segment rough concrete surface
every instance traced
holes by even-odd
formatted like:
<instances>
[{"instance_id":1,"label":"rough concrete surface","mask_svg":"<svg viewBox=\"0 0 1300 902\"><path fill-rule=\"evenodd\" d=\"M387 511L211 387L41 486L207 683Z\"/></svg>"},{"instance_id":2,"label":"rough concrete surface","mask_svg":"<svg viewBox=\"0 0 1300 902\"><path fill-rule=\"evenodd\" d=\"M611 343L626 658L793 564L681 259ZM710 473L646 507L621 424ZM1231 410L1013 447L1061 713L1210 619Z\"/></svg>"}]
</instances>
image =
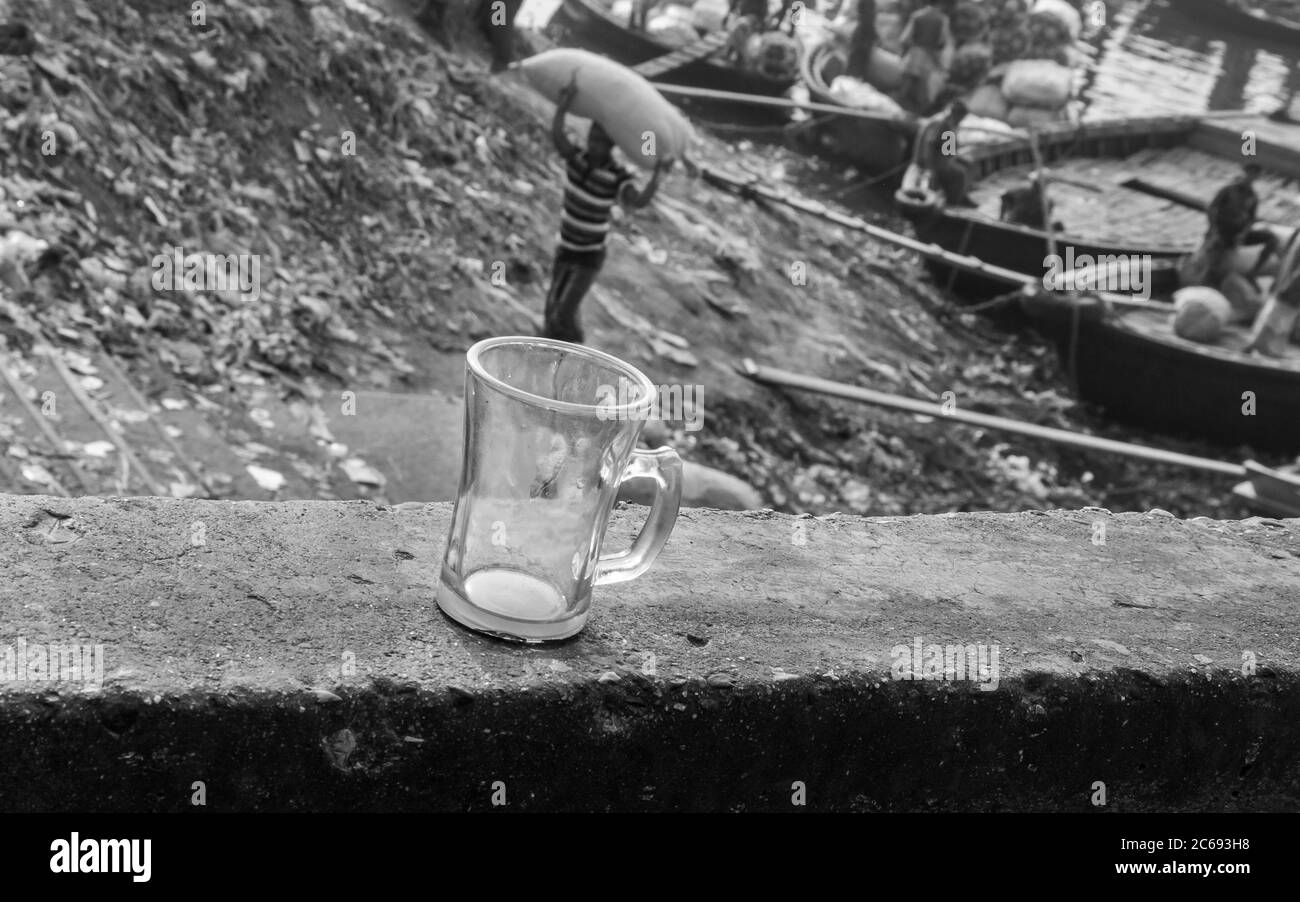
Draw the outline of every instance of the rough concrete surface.
<instances>
[{"instance_id":1,"label":"rough concrete surface","mask_svg":"<svg viewBox=\"0 0 1300 902\"><path fill-rule=\"evenodd\" d=\"M0 678L0 810L187 810L196 780L206 786L208 810L487 810L504 797L506 810L792 810L801 783L809 810L1300 810L1300 521L1182 522L1162 513L1113 515L1095 510L869 519L685 510L657 565L637 582L596 588L593 618L581 636L556 646L520 647L471 634L439 615L433 600L452 505L443 503L380 509L370 502L213 502L151 498L79 499L0 495L0 657L19 642L103 644L103 685ZM894 680L895 648L919 643L998 646L997 681ZM616 510L606 549L626 546L645 515L642 508Z\"/></svg>"}]
</instances>

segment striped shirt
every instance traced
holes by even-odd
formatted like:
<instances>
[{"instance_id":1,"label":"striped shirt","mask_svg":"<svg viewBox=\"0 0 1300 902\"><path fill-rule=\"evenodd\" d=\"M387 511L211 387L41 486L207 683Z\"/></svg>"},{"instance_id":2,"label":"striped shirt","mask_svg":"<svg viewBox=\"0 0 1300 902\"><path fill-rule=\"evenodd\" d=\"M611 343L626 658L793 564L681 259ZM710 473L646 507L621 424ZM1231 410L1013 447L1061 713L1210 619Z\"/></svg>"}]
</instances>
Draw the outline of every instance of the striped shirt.
<instances>
[{"instance_id":1,"label":"striped shirt","mask_svg":"<svg viewBox=\"0 0 1300 902\"><path fill-rule=\"evenodd\" d=\"M567 173L561 224L560 246L571 251L582 252L595 252L604 249L608 236L612 206L617 200L622 185L632 178L631 173L619 164L611 161L603 167L589 168L585 152L577 152L567 163Z\"/></svg>"}]
</instances>

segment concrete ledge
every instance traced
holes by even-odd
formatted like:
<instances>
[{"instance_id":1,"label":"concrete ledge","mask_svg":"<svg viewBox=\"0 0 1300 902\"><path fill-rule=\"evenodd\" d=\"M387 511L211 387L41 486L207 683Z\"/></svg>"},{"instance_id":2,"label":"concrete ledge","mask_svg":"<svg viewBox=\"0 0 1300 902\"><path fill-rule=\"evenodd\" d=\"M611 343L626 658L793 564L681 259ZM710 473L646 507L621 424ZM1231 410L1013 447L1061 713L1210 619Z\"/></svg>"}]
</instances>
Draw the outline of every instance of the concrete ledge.
<instances>
[{"instance_id":1,"label":"concrete ledge","mask_svg":"<svg viewBox=\"0 0 1300 902\"><path fill-rule=\"evenodd\" d=\"M472 635L441 617L432 602L451 509L450 504L278 503L0 496L0 646L80 643L104 646L103 686L0 678L0 810L185 810L202 780L209 810L489 810L499 780L509 809L791 809L795 780L804 784L808 808L872 810L1094 810L1095 782L1105 783L1106 810L1300 810L1300 521L1184 522L1159 513L1114 515L1093 511L873 519L685 510L657 566L638 582L597 589L595 614L583 635L558 647L520 648ZM997 682L893 679L917 638L921 644L998 646ZM616 512L608 546L626 545L643 516L636 507Z\"/></svg>"}]
</instances>

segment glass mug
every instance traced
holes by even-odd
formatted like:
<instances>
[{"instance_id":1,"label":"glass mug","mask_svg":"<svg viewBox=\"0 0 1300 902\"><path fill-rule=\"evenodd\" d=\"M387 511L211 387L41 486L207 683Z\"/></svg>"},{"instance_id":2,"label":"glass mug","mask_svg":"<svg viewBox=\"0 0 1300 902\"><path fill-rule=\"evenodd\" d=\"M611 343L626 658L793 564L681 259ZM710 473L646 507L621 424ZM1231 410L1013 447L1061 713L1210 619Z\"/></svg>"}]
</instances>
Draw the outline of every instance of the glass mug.
<instances>
[{"instance_id":1,"label":"glass mug","mask_svg":"<svg viewBox=\"0 0 1300 902\"><path fill-rule=\"evenodd\" d=\"M635 447L657 389L638 369L615 357L581 345L534 337L496 337L478 342L467 351L463 468L437 594L438 607L460 624L501 638L532 643L563 639L577 634L587 623L593 586L633 580L649 569L671 533L680 505L682 464L672 449L643 450ZM629 550L601 556L601 546L620 483L640 476L655 479L658 489L645 525Z\"/></svg>"}]
</instances>

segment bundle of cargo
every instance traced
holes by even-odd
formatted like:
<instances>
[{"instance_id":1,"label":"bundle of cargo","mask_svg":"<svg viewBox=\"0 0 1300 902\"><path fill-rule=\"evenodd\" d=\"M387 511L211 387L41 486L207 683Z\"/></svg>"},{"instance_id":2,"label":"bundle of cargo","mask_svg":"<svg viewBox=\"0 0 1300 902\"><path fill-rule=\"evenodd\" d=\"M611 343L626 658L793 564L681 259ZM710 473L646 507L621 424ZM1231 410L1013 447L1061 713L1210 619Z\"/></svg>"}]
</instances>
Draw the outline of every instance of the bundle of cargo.
<instances>
[{"instance_id":1,"label":"bundle of cargo","mask_svg":"<svg viewBox=\"0 0 1300 902\"><path fill-rule=\"evenodd\" d=\"M670 4L658 10L647 20L645 32L666 46L677 48L696 41L700 36L694 24L694 14L691 7L674 4Z\"/></svg>"},{"instance_id":2,"label":"bundle of cargo","mask_svg":"<svg viewBox=\"0 0 1300 902\"><path fill-rule=\"evenodd\" d=\"M1063 42L1072 42L1078 39L1082 29L1082 20L1079 11L1065 0L1037 0L1029 16L1031 34L1037 33L1045 39Z\"/></svg>"},{"instance_id":3,"label":"bundle of cargo","mask_svg":"<svg viewBox=\"0 0 1300 902\"><path fill-rule=\"evenodd\" d=\"M698 31L708 34L722 28L729 11L729 5L727 0L697 0L692 6L693 23Z\"/></svg>"},{"instance_id":4,"label":"bundle of cargo","mask_svg":"<svg viewBox=\"0 0 1300 902\"><path fill-rule=\"evenodd\" d=\"M1001 83L1001 93L1008 107L1005 120L1014 126L1031 128L1067 118L1067 105L1072 95L1074 72L1068 67L1052 60L1026 59L1012 62L1006 66Z\"/></svg>"},{"instance_id":5,"label":"bundle of cargo","mask_svg":"<svg viewBox=\"0 0 1300 902\"><path fill-rule=\"evenodd\" d=\"M642 168L651 169L661 160L667 163L685 157L695 136L689 122L644 78L630 69L603 56L576 48L558 48L530 57L514 65L535 90L554 102L571 81L576 79L578 91L570 108L571 114L598 122L629 160Z\"/></svg>"},{"instance_id":6,"label":"bundle of cargo","mask_svg":"<svg viewBox=\"0 0 1300 902\"><path fill-rule=\"evenodd\" d=\"M831 97L848 107L891 115L903 115L902 107L891 97L864 81L850 76L843 75L834 78L828 87Z\"/></svg>"},{"instance_id":7,"label":"bundle of cargo","mask_svg":"<svg viewBox=\"0 0 1300 902\"><path fill-rule=\"evenodd\" d=\"M949 83L960 88L969 89L981 84L992 68L992 49L988 44L976 42L962 45L955 53L949 69Z\"/></svg>"},{"instance_id":8,"label":"bundle of cargo","mask_svg":"<svg viewBox=\"0 0 1300 902\"><path fill-rule=\"evenodd\" d=\"M1081 28L1081 19L1078 12L1063 0L1039 0L1030 15L1028 23L1029 47L1026 58L1052 60L1066 66L1071 65L1070 48L1078 38Z\"/></svg>"},{"instance_id":9,"label":"bundle of cargo","mask_svg":"<svg viewBox=\"0 0 1300 902\"><path fill-rule=\"evenodd\" d=\"M987 42L990 24L989 14L985 6L965 0L956 6L950 19L950 29L955 44L959 47L970 44Z\"/></svg>"}]
</instances>

